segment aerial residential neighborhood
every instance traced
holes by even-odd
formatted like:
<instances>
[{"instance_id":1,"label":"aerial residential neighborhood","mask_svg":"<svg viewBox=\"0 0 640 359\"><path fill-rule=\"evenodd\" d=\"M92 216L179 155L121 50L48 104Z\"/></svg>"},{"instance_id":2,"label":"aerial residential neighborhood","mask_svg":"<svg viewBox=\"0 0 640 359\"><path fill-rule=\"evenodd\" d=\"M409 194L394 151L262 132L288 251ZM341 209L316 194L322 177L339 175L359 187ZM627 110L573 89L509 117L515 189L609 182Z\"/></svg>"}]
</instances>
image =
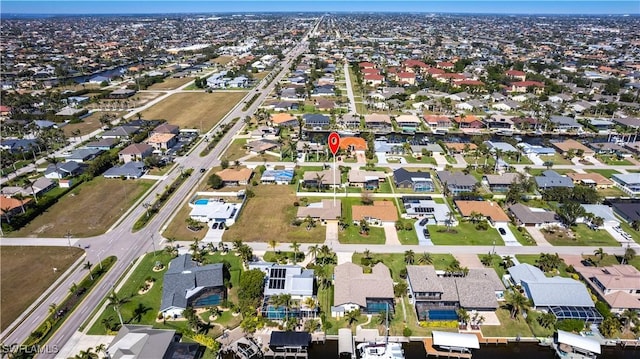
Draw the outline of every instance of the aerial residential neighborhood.
<instances>
[{"instance_id":1,"label":"aerial residential neighborhood","mask_svg":"<svg viewBox=\"0 0 640 359\"><path fill-rule=\"evenodd\" d=\"M388 12L359 12L231 10L159 11L164 5L122 16L103 11L39 16L9 3L0 26L0 184L0 340L3 358L246 358L510 358L516 352L536 358L633 358L640 348L640 30L637 11L578 17L572 11L536 15L419 9Z\"/></svg>"}]
</instances>

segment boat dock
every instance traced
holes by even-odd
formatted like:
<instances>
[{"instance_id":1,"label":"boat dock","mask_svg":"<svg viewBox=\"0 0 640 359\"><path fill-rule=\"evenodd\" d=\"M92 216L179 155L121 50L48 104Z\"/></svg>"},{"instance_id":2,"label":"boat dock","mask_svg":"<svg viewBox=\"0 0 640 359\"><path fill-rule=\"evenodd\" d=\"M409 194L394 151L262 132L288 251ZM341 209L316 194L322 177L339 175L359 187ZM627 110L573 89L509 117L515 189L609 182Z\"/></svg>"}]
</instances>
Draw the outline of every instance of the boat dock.
<instances>
[{"instance_id":1,"label":"boat dock","mask_svg":"<svg viewBox=\"0 0 640 359\"><path fill-rule=\"evenodd\" d=\"M494 345L503 344L508 344L508 340L507 338L499 337L491 337L487 338L483 337L482 333L480 332L475 332L472 334L475 334L478 338L479 343L482 344L496 344Z\"/></svg>"},{"instance_id":2,"label":"boat dock","mask_svg":"<svg viewBox=\"0 0 640 359\"><path fill-rule=\"evenodd\" d=\"M350 355L350 357L354 359L356 358L355 347L355 341L350 328L341 328L338 332L338 355Z\"/></svg>"},{"instance_id":3,"label":"boat dock","mask_svg":"<svg viewBox=\"0 0 640 359\"><path fill-rule=\"evenodd\" d=\"M433 338L425 338L423 341L427 355L427 357L430 356L450 358L469 359L472 357L472 353L462 353L458 352L440 351L433 347Z\"/></svg>"}]
</instances>

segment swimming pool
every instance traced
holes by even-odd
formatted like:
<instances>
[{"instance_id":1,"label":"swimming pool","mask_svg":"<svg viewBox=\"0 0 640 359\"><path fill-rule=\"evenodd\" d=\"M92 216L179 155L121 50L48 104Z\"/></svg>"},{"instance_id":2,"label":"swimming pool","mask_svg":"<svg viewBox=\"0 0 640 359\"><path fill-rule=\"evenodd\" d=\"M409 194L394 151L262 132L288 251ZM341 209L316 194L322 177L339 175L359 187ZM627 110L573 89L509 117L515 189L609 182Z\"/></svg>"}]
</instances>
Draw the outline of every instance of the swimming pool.
<instances>
[{"instance_id":1,"label":"swimming pool","mask_svg":"<svg viewBox=\"0 0 640 359\"><path fill-rule=\"evenodd\" d=\"M453 310L435 310L431 309L433 310L429 310L429 320L457 320L458 318L457 313Z\"/></svg>"},{"instance_id":2,"label":"swimming pool","mask_svg":"<svg viewBox=\"0 0 640 359\"><path fill-rule=\"evenodd\" d=\"M195 205L205 205L209 203L209 200L207 199L199 199L194 202Z\"/></svg>"},{"instance_id":3,"label":"swimming pool","mask_svg":"<svg viewBox=\"0 0 640 359\"><path fill-rule=\"evenodd\" d=\"M220 304L221 300L221 296L218 294L213 294L206 297L201 298L194 302L193 306L196 307L200 307L207 306L216 305Z\"/></svg>"}]
</instances>

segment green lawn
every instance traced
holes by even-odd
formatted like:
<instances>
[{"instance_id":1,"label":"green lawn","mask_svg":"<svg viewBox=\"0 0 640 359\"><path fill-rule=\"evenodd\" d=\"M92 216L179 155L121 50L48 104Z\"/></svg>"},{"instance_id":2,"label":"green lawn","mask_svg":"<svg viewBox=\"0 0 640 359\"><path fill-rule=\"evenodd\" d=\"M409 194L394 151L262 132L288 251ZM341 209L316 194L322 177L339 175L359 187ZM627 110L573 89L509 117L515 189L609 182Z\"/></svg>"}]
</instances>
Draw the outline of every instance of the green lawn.
<instances>
[{"instance_id":1,"label":"green lawn","mask_svg":"<svg viewBox=\"0 0 640 359\"><path fill-rule=\"evenodd\" d=\"M457 164L457 162L455 158L453 156L449 155L445 155L445 157L448 163L451 164Z\"/></svg>"},{"instance_id":2,"label":"green lawn","mask_svg":"<svg viewBox=\"0 0 640 359\"><path fill-rule=\"evenodd\" d=\"M410 155L406 155L408 156L404 156L404 157L408 163L415 163L428 164L435 165L437 164L434 158L430 156L423 156L419 159L414 157Z\"/></svg>"},{"instance_id":3,"label":"green lawn","mask_svg":"<svg viewBox=\"0 0 640 359\"><path fill-rule=\"evenodd\" d=\"M501 308L496 311L496 314L501 324L502 325L496 326L482 325L481 330L484 337L532 337L533 335L528 325L522 316L518 316L515 320L510 318L509 310Z\"/></svg>"},{"instance_id":4,"label":"green lawn","mask_svg":"<svg viewBox=\"0 0 640 359\"><path fill-rule=\"evenodd\" d=\"M416 245L420 242L418 242L418 237L414 227L410 230L401 230L397 231L399 241L404 245ZM411 220L412 225L415 221L416 220Z\"/></svg>"},{"instance_id":5,"label":"green lawn","mask_svg":"<svg viewBox=\"0 0 640 359\"><path fill-rule=\"evenodd\" d=\"M584 224L579 224L576 226L572 227L574 235L572 238L566 231L562 229L556 230L553 232L542 231L546 240L553 245L558 246L620 246L620 243L615 240L606 230L599 229L594 231Z\"/></svg>"},{"instance_id":6,"label":"green lawn","mask_svg":"<svg viewBox=\"0 0 640 359\"><path fill-rule=\"evenodd\" d=\"M172 258L169 254L163 251L158 251L155 256L151 253L147 254L122 287L117 293L120 298L125 297L131 300L122 306L121 311L125 324L135 324L152 325L157 328L184 328L187 322L181 321L162 323L156 321L161 302L163 281L167 266ZM229 292L228 297L230 301L236 300L237 296L235 292L238 285L242 266L239 258L231 252L226 255L216 253L206 256L207 263L219 263L224 260L230 263L232 288ZM103 335L107 333L102 321L106 318L112 317L114 324L118 322L118 317L111 306L107 306L105 310L99 314L99 318L89 330L88 335ZM140 288L148 277L154 278L155 282L149 291L144 294L138 294ZM153 272L153 266L157 260L165 265L165 269L159 272ZM144 314L136 320L133 313L140 305L144 310Z\"/></svg>"},{"instance_id":7,"label":"green lawn","mask_svg":"<svg viewBox=\"0 0 640 359\"><path fill-rule=\"evenodd\" d=\"M529 172L530 174L534 176L538 176L542 174L542 172L546 171L548 169L544 168L532 168ZM571 173L576 172L570 169L554 169L553 167L549 169L552 170L562 175L564 175L568 173Z\"/></svg>"},{"instance_id":8,"label":"green lawn","mask_svg":"<svg viewBox=\"0 0 640 359\"><path fill-rule=\"evenodd\" d=\"M526 263L534 266L536 265L536 261L540 258L540 254L528 254L524 255L515 255L516 259L521 263ZM556 273L550 274L552 273L547 273L547 276L559 275L563 277L569 277L569 275L566 271L567 265L562 261Z\"/></svg>"},{"instance_id":9,"label":"green lawn","mask_svg":"<svg viewBox=\"0 0 640 359\"><path fill-rule=\"evenodd\" d=\"M443 198L437 197L432 199L434 200L433 201L438 204L444 204L445 202Z\"/></svg>"},{"instance_id":10,"label":"green lawn","mask_svg":"<svg viewBox=\"0 0 640 359\"><path fill-rule=\"evenodd\" d=\"M620 172L616 170L612 169L590 169L585 172L592 173L598 173L602 175L607 178L609 178L614 174L619 174Z\"/></svg>"},{"instance_id":11,"label":"green lawn","mask_svg":"<svg viewBox=\"0 0 640 359\"><path fill-rule=\"evenodd\" d=\"M541 155L539 156L542 161L549 161L553 162L554 165L570 165L573 163L569 160L564 158L561 154L556 153L553 155Z\"/></svg>"},{"instance_id":12,"label":"green lawn","mask_svg":"<svg viewBox=\"0 0 640 359\"><path fill-rule=\"evenodd\" d=\"M528 312L527 321L532 332L535 337L548 337L553 335L555 329L550 329L543 327L538 323L537 319L542 313L535 310L529 310Z\"/></svg>"},{"instance_id":13,"label":"green lawn","mask_svg":"<svg viewBox=\"0 0 640 359\"><path fill-rule=\"evenodd\" d=\"M369 235L364 235L360 234L359 226L353 223L352 216L352 205L361 205L361 199L359 198L347 198L343 199L343 206L342 204L343 216L348 225L345 230L339 232L339 240L341 243L352 244L385 244L385 237L383 228L377 227L370 227Z\"/></svg>"},{"instance_id":14,"label":"green lawn","mask_svg":"<svg viewBox=\"0 0 640 359\"><path fill-rule=\"evenodd\" d=\"M510 223L508 225L510 229L516 238L518 242L524 246L535 246L536 244L535 240L533 240L530 234L522 227L517 227ZM519 231L518 228L522 228L522 231Z\"/></svg>"},{"instance_id":15,"label":"green lawn","mask_svg":"<svg viewBox=\"0 0 640 359\"><path fill-rule=\"evenodd\" d=\"M447 232L447 228L443 226L438 226L432 225L428 226L431 236L432 242L436 245L493 245L495 240L495 245L503 246L504 242L496 229L491 227L486 231L480 231L476 230L475 225L469 222L460 222L459 225L451 228L452 231L457 231L457 233L451 232Z\"/></svg>"},{"instance_id":16,"label":"green lawn","mask_svg":"<svg viewBox=\"0 0 640 359\"><path fill-rule=\"evenodd\" d=\"M604 189L597 189L598 194L603 197L625 197L628 195L625 193L617 187L614 187L616 186Z\"/></svg>"},{"instance_id":17,"label":"green lawn","mask_svg":"<svg viewBox=\"0 0 640 359\"><path fill-rule=\"evenodd\" d=\"M380 260L383 263L391 270L391 274L394 281L404 280L399 275L402 270L406 268L405 257L404 253L395 253L385 254L371 253L370 256L372 261ZM453 262L454 258L451 254L430 254L433 260L432 264L436 270L444 270ZM352 262L355 264L361 265L361 261L363 257L363 253L357 252L352 255ZM414 264L418 265L418 260L423 253L419 252L414 252L415 258Z\"/></svg>"}]
</instances>

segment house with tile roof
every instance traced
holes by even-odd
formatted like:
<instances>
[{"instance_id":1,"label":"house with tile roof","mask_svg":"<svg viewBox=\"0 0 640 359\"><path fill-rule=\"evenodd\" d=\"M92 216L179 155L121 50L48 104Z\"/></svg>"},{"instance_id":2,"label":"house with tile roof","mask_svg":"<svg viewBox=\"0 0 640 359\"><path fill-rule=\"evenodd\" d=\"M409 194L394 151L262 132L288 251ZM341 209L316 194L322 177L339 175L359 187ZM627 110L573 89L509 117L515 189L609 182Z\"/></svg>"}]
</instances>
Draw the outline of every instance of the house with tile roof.
<instances>
[{"instance_id":1,"label":"house with tile roof","mask_svg":"<svg viewBox=\"0 0 640 359\"><path fill-rule=\"evenodd\" d=\"M562 224L558 216L555 212L546 210L541 208L537 208L526 206L520 203L516 203L508 207L508 211L515 220L517 225L527 227L537 227L537 228Z\"/></svg>"},{"instance_id":2,"label":"house with tile roof","mask_svg":"<svg viewBox=\"0 0 640 359\"><path fill-rule=\"evenodd\" d=\"M335 221L342 216L341 205L341 200L324 199L319 202L310 203L306 206L299 206L297 212L296 218L303 220L308 217L321 221L323 224L330 220Z\"/></svg>"},{"instance_id":3,"label":"house with tile roof","mask_svg":"<svg viewBox=\"0 0 640 359\"><path fill-rule=\"evenodd\" d=\"M631 265L616 265L601 267L594 267L578 266L576 269L579 274L591 288L593 292L610 306L612 312L618 314L622 313L625 309L640 311L640 271Z\"/></svg>"},{"instance_id":4,"label":"house with tile roof","mask_svg":"<svg viewBox=\"0 0 640 359\"><path fill-rule=\"evenodd\" d=\"M248 168L227 168L215 173L222 179L224 186L234 186L247 185L252 177L253 173L252 169Z\"/></svg>"},{"instance_id":5,"label":"house with tile roof","mask_svg":"<svg viewBox=\"0 0 640 359\"><path fill-rule=\"evenodd\" d=\"M389 312L394 312L394 302L393 280L390 273L389 268L382 263L378 263L372 268L371 273L364 273L363 268L350 262L347 262L334 267L334 306L331 307L332 316L340 318L344 316L344 314L353 310L360 309L362 313L369 314L376 314L388 308Z\"/></svg>"},{"instance_id":6,"label":"house with tile roof","mask_svg":"<svg viewBox=\"0 0 640 359\"><path fill-rule=\"evenodd\" d=\"M381 226L384 224L395 224L399 217L397 210L393 201L374 201L372 205L352 205L352 220L355 225L359 225L360 221L364 219L370 225L377 226Z\"/></svg>"},{"instance_id":7,"label":"house with tile roof","mask_svg":"<svg viewBox=\"0 0 640 359\"><path fill-rule=\"evenodd\" d=\"M463 217L471 217L474 212L480 214L493 224L500 223L507 223L511 220L498 203L491 201L478 201L456 200L453 202Z\"/></svg>"},{"instance_id":8,"label":"house with tile roof","mask_svg":"<svg viewBox=\"0 0 640 359\"><path fill-rule=\"evenodd\" d=\"M133 143L128 146L119 152L118 155L120 161L126 163L134 161L140 161L145 159L153 154L154 149L151 145L143 143Z\"/></svg>"},{"instance_id":9,"label":"house with tile roof","mask_svg":"<svg viewBox=\"0 0 640 359\"><path fill-rule=\"evenodd\" d=\"M579 173L571 172L566 174L573 182L574 184L578 184L591 187L602 189L610 188L614 186L614 182L606 177L599 173Z\"/></svg>"}]
</instances>

